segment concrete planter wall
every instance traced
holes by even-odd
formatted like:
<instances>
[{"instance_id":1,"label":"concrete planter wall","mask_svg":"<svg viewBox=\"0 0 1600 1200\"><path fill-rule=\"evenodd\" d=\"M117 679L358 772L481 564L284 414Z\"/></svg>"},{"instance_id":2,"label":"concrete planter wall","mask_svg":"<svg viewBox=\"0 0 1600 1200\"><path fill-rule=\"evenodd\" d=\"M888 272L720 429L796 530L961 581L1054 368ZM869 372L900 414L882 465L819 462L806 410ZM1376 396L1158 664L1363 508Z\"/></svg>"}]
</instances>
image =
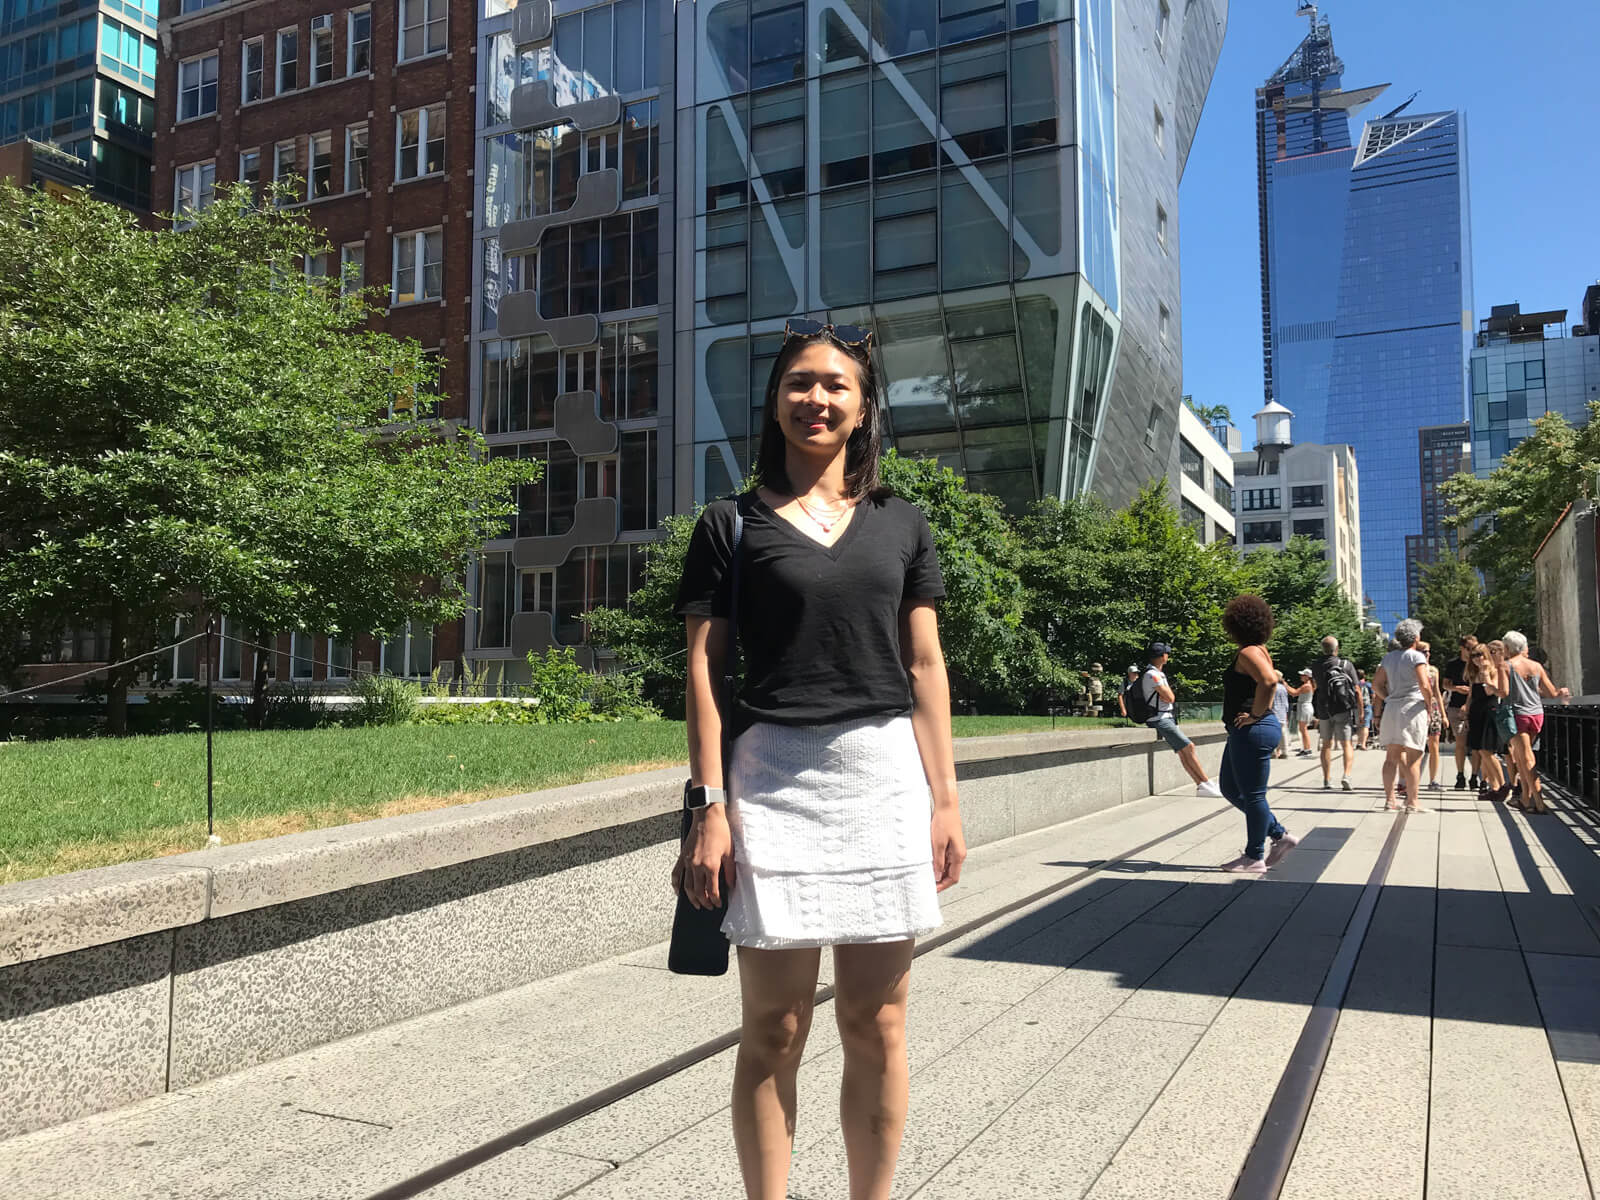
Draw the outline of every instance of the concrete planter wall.
<instances>
[{"instance_id":1,"label":"concrete planter wall","mask_svg":"<svg viewBox=\"0 0 1600 1200\"><path fill-rule=\"evenodd\" d=\"M667 876L675 853L682 767L582 785L0 887L0 1138L15 1135L137 1100L659 942L668 935L672 903ZM975 846L1188 784L1176 757L1141 729L969 739L956 743L965 829Z\"/></svg>"}]
</instances>

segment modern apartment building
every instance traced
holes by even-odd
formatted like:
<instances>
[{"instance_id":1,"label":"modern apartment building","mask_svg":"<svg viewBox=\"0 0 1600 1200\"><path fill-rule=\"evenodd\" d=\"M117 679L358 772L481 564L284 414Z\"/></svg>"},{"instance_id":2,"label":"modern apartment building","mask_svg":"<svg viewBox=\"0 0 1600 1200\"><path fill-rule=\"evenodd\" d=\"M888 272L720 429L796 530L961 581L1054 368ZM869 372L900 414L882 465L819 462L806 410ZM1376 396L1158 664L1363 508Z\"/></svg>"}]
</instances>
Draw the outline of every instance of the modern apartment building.
<instances>
[{"instance_id":1,"label":"modern apartment building","mask_svg":"<svg viewBox=\"0 0 1600 1200\"><path fill-rule=\"evenodd\" d=\"M1466 415L1465 366L1471 322L1471 261L1464 116L1458 112L1409 113L1408 102L1357 127L1351 120L1385 90L1387 85L1347 89L1328 22L1306 3L1312 28L1285 64L1256 92L1266 395L1295 411L1301 436L1313 442L1350 445L1360 461L1367 502L1362 532L1363 577L1378 620L1391 626L1407 605L1406 536L1415 532L1409 499L1421 492L1414 438L1419 428L1460 422Z\"/></svg>"},{"instance_id":2,"label":"modern apartment building","mask_svg":"<svg viewBox=\"0 0 1600 1200\"><path fill-rule=\"evenodd\" d=\"M1479 476L1487 476L1510 450L1533 431L1533 423L1548 412L1559 412L1576 426L1588 423L1588 404L1600 400L1600 301L1600 285L1592 285L1584 296L1584 323L1568 330L1566 309L1524 314L1517 303L1493 306L1490 317L1481 321L1470 359L1472 403L1471 422L1472 468Z\"/></svg>"},{"instance_id":3,"label":"modern apartment building","mask_svg":"<svg viewBox=\"0 0 1600 1200\"><path fill-rule=\"evenodd\" d=\"M1011 506L1095 489L1115 501L1175 466L1180 374L1177 185L1226 28L1225 2L1034 0L943 6L919 0L620 0L606 4L487 0L480 28L472 418L499 452L543 458L547 477L523 492L508 536L487 546L476 574L467 652L478 660L512 662L546 645L581 642L586 609L627 599L659 519L735 489L755 458L766 377L790 315L872 325L886 385L888 442L906 453L938 457Z\"/></svg>"},{"instance_id":4,"label":"modern apartment building","mask_svg":"<svg viewBox=\"0 0 1600 1200\"><path fill-rule=\"evenodd\" d=\"M474 183L477 111L477 0L272 0L162 0L160 89L156 98L157 160L152 191L155 211L180 213L212 204L218 185L242 180L260 192L274 182L294 183L288 204L326 234L329 250L302 265L307 272L381 290L386 299L380 324L396 337L415 339L440 361L440 417L468 419L472 320ZM317 634L285 635L279 641L278 676L321 680L364 664L399 675L427 675L437 664L453 664L461 652L460 623L435 631L419 626L381 643L365 636L343 646ZM219 676L249 675L249 659L229 658L226 645ZM177 677L192 677L195 664L178 659Z\"/></svg>"},{"instance_id":5,"label":"modern apartment building","mask_svg":"<svg viewBox=\"0 0 1600 1200\"><path fill-rule=\"evenodd\" d=\"M1194 530L1199 541L1207 545L1219 541L1230 544L1235 541L1236 529L1234 513L1234 467L1230 451L1238 448L1239 432L1228 425L1208 426L1185 403L1180 407L1177 449L1179 469L1176 475L1176 499L1183 521Z\"/></svg>"},{"instance_id":6,"label":"modern apartment building","mask_svg":"<svg viewBox=\"0 0 1600 1200\"><path fill-rule=\"evenodd\" d=\"M1418 431L1418 464L1421 483L1421 533L1407 535L1408 614L1415 614L1423 576L1427 567L1457 552L1459 542L1458 533L1447 523L1456 511L1439 490L1441 484L1458 474L1471 471L1470 426L1464 422L1450 425L1424 428Z\"/></svg>"},{"instance_id":7,"label":"modern apartment building","mask_svg":"<svg viewBox=\"0 0 1600 1200\"><path fill-rule=\"evenodd\" d=\"M1305 537L1324 542L1329 578L1364 612L1367 597L1363 589L1362 522L1359 479L1355 454L1350 446L1294 442L1291 425L1294 414L1277 402L1269 402L1255 417L1258 432L1254 450L1233 452L1236 542L1242 554L1258 549L1281 549L1294 537Z\"/></svg>"},{"instance_id":8,"label":"modern apartment building","mask_svg":"<svg viewBox=\"0 0 1600 1200\"><path fill-rule=\"evenodd\" d=\"M87 183L98 197L138 211L149 209L157 66L157 0L0 0L0 146L28 139L57 147L83 164ZM8 157L2 169L7 176L27 184L36 181L19 173L19 164Z\"/></svg>"}]
</instances>

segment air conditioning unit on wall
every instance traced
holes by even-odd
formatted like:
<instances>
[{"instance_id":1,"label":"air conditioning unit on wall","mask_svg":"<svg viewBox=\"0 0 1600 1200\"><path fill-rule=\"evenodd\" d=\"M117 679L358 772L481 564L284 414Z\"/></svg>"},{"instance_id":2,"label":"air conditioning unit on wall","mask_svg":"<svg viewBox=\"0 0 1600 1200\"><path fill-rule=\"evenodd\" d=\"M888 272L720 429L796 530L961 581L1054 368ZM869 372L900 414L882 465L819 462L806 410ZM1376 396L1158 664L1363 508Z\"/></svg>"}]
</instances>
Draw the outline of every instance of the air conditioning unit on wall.
<instances>
[{"instance_id":1,"label":"air conditioning unit on wall","mask_svg":"<svg viewBox=\"0 0 1600 1200\"><path fill-rule=\"evenodd\" d=\"M321 15L312 18L310 28L313 33L323 30L332 30L332 15Z\"/></svg>"}]
</instances>

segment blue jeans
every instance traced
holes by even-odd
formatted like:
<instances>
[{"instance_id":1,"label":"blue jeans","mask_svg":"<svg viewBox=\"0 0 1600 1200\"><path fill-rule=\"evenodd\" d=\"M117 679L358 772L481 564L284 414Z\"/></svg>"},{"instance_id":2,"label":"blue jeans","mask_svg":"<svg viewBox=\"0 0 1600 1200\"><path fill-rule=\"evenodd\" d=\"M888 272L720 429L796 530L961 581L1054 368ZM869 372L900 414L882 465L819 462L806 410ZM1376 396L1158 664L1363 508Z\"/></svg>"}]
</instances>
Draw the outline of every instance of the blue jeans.
<instances>
[{"instance_id":1,"label":"blue jeans","mask_svg":"<svg viewBox=\"0 0 1600 1200\"><path fill-rule=\"evenodd\" d=\"M1272 753L1279 744L1281 728L1276 715L1270 713L1247 727L1230 730L1220 769L1219 786L1225 798L1246 815L1247 841L1245 856L1259 860L1264 857L1266 838L1279 839L1287 832L1272 813L1266 798Z\"/></svg>"}]
</instances>

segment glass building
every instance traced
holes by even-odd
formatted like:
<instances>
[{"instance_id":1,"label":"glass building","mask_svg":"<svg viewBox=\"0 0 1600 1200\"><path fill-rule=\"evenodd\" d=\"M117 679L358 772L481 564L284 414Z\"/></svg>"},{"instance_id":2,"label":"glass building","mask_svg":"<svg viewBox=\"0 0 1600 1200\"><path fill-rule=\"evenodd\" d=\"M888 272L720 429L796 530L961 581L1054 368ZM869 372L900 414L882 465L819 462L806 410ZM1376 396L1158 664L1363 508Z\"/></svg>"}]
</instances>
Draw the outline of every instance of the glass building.
<instances>
[{"instance_id":1,"label":"glass building","mask_svg":"<svg viewBox=\"0 0 1600 1200\"><path fill-rule=\"evenodd\" d=\"M1509 451L1533 431L1533 423L1548 412L1559 412L1574 426L1588 423L1588 404L1600 400L1600 329L1589 322L1568 332L1566 310L1522 314L1519 304L1493 306L1490 317L1482 320L1471 354L1471 410L1472 470L1486 477ZM1596 303L1587 296L1585 308L1600 317L1600 293L1591 287Z\"/></svg>"},{"instance_id":2,"label":"glass building","mask_svg":"<svg viewBox=\"0 0 1600 1200\"><path fill-rule=\"evenodd\" d=\"M1226 28L1225 0L1114 6L1110 0L738 0L578 2L486 0L480 31L479 196L473 416L498 452L544 458L545 481L524 490L512 528L482 555L468 645L484 660L582 639L587 608L626 601L660 518L733 491L755 460L769 369L790 316L871 325L884 383L886 440L904 453L939 458L1012 507L1097 489L1115 501L1175 465L1180 373L1176 190Z\"/></svg>"},{"instance_id":3,"label":"glass building","mask_svg":"<svg viewBox=\"0 0 1600 1200\"><path fill-rule=\"evenodd\" d=\"M93 190L99 197L138 210L149 210L159 0L104 0L87 4L74 0L0 0L0 145L26 139L51 144L81 160L88 171Z\"/></svg>"},{"instance_id":4,"label":"glass building","mask_svg":"<svg viewBox=\"0 0 1600 1200\"><path fill-rule=\"evenodd\" d=\"M1307 440L1352 446L1361 465L1363 581L1377 619L1390 626L1408 607L1407 536L1417 533L1410 498L1422 491L1415 439L1418 428L1456 423L1466 416L1464 376L1471 303L1470 229L1463 116L1455 111L1409 115L1404 106L1353 131L1351 119L1388 85L1347 90L1328 24L1311 9L1312 28L1305 40L1257 94L1266 395L1293 409Z\"/></svg>"},{"instance_id":5,"label":"glass building","mask_svg":"<svg viewBox=\"0 0 1600 1200\"><path fill-rule=\"evenodd\" d=\"M1459 545L1458 533L1447 523L1456 511L1439 490L1442 483L1471 468L1470 428L1465 422L1450 425L1424 428L1418 431L1418 467L1421 486L1421 533L1407 535L1408 611L1415 612L1424 574L1427 567L1457 552Z\"/></svg>"}]
</instances>

